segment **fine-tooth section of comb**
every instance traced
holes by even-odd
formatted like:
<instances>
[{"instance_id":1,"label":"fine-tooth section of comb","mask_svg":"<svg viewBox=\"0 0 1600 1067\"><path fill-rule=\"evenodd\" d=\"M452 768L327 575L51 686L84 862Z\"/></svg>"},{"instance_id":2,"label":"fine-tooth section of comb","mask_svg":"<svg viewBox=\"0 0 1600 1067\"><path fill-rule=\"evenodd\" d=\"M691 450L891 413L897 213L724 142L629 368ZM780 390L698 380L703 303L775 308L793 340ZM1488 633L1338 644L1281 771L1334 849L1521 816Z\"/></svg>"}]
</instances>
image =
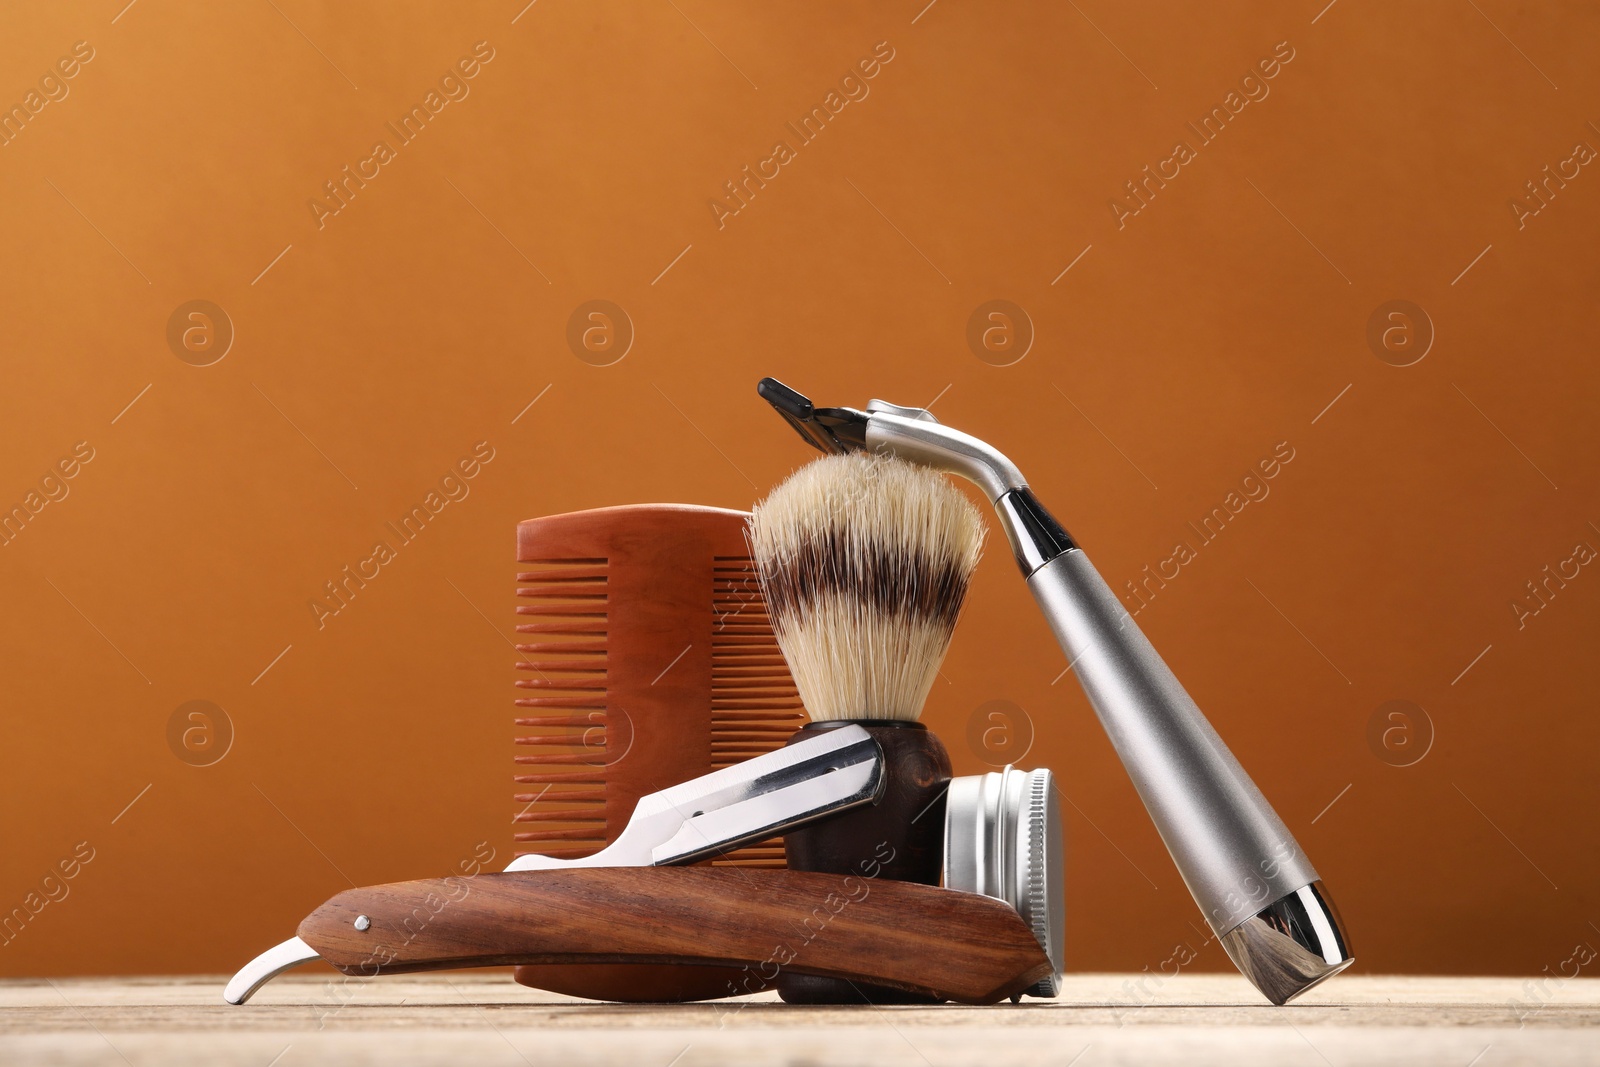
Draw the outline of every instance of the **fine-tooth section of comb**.
<instances>
[{"instance_id":1,"label":"fine-tooth section of comb","mask_svg":"<svg viewBox=\"0 0 1600 1067\"><path fill-rule=\"evenodd\" d=\"M798 693L776 641L761 593L753 559L748 555L721 555L714 557L712 597L714 620L711 641L711 748L713 768L721 768L780 747L807 720ZM784 849L779 837L743 848L723 862L754 866L784 867Z\"/></svg>"}]
</instances>

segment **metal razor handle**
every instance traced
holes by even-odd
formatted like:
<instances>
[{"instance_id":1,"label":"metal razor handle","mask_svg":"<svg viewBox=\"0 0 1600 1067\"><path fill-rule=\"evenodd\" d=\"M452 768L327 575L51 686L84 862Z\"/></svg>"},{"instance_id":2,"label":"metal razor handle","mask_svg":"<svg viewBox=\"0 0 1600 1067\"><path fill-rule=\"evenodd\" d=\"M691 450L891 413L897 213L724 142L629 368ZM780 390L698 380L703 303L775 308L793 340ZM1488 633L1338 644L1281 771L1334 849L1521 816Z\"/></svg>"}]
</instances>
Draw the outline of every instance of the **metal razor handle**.
<instances>
[{"instance_id":1,"label":"metal razor handle","mask_svg":"<svg viewBox=\"0 0 1600 1067\"><path fill-rule=\"evenodd\" d=\"M1215 933L1222 936L1276 900L1320 879L1318 874L1276 813L1081 550L1071 549L1033 572L1026 580L1185 881Z\"/></svg>"},{"instance_id":2,"label":"metal razor handle","mask_svg":"<svg viewBox=\"0 0 1600 1067\"><path fill-rule=\"evenodd\" d=\"M1322 886L1318 873L1267 801L1081 550L1071 546L1030 571L1026 558L1057 544L1047 522L1040 536L1006 522L1031 589L1191 893L1230 958L1267 998L1281 1005L1348 967L1353 961L1338 913Z\"/></svg>"}]
</instances>

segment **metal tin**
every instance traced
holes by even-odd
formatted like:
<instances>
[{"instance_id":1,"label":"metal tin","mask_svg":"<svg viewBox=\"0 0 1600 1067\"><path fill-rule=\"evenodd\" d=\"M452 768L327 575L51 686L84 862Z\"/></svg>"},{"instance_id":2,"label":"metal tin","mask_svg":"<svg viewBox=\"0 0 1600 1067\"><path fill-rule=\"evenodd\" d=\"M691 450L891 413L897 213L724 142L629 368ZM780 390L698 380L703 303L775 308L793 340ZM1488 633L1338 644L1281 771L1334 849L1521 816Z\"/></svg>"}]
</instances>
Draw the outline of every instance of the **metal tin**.
<instances>
[{"instance_id":1,"label":"metal tin","mask_svg":"<svg viewBox=\"0 0 1600 1067\"><path fill-rule=\"evenodd\" d=\"M1060 990L1063 967L1064 896L1063 891L1063 835L1051 772L1045 768L1024 772L1008 766L1001 772L951 779L947 799L944 882L947 888L998 898L1014 908L1030 928L1052 964L1053 974L1026 991L1033 997L1054 998Z\"/></svg>"}]
</instances>

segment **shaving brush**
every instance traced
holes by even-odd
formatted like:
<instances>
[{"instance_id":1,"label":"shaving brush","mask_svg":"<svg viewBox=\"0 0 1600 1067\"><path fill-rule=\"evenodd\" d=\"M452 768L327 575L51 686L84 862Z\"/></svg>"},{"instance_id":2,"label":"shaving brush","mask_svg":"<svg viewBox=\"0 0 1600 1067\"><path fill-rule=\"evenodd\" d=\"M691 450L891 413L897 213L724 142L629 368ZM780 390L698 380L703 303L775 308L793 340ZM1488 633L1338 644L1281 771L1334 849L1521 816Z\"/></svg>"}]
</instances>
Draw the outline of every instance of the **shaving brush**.
<instances>
[{"instance_id":1,"label":"shaving brush","mask_svg":"<svg viewBox=\"0 0 1600 1067\"><path fill-rule=\"evenodd\" d=\"M811 721L790 742L850 723L867 728L884 750L886 786L881 801L786 835L785 852L790 869L854 875L865 882L880 878L937 885L941 878L945 793L952 770L943 744L918 719L950 642L986 534L978 510L939 473L890 456L857 452L820 458L795 472L753 510L748 533L772 629ZM915 994L836 979L784 973L777 982L782 999L792 1003L928 1003Z\"/></svg>"}]
</instances>

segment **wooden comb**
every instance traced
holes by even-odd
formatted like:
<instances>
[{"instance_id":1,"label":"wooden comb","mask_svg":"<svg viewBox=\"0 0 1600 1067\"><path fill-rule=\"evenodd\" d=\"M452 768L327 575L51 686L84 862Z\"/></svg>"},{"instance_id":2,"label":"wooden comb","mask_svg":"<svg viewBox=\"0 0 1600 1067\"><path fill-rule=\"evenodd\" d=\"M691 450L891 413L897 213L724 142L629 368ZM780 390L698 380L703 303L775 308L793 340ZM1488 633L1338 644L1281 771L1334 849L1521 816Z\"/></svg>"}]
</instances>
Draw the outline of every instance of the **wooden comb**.
<instances>
[{"instance_id":1,"label":"wooden comb","mask_svg":"<svg viewBox=\"0 0 1600 1067\"><path fill-rule=\"evenodd\" d=\"M622 830L641 796L780 747L807 720L769 622L745 538L746 512L690 505L627 505L526 520L518 525L519 596L519 679L515 835L518 854L537 852L560 858L580 858L600 850ZM524 984L577 996L614 1000L693 1000L726 995L731 974L711 967L576 963L565 966L520 966L515 977ZM775 840L733 851L714 865L783 868L783 843Z\"/></svg>"}]
</instances>

